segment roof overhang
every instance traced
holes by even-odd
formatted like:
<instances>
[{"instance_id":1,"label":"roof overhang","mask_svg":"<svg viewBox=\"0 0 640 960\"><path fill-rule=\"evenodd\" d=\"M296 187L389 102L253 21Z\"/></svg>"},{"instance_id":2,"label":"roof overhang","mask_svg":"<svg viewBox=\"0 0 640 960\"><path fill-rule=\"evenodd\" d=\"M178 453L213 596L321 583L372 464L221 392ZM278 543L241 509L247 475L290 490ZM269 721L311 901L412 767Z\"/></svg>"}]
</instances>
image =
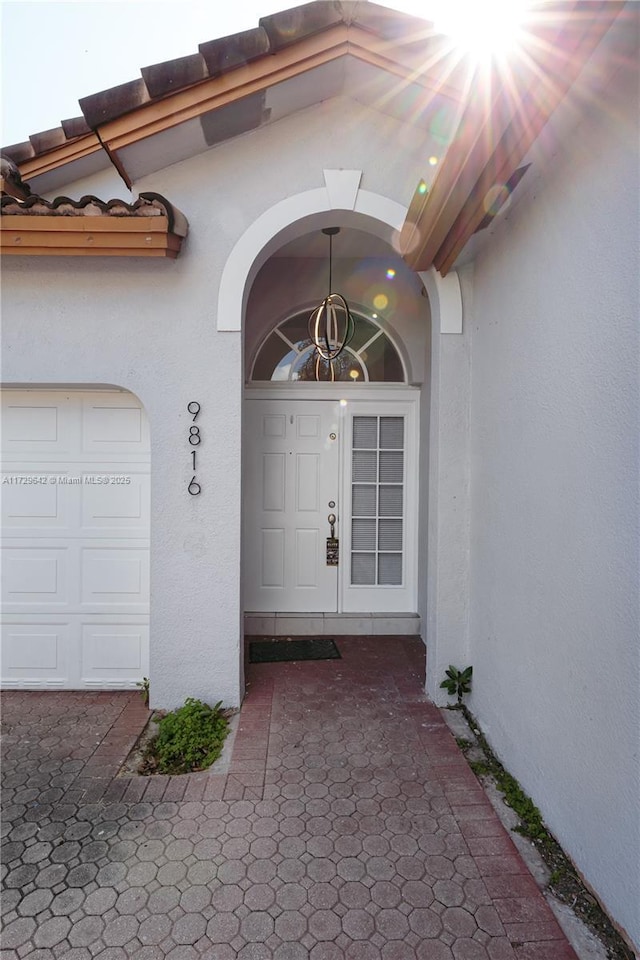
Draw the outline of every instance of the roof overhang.
<instances>
[{"instance_id":1,"label":"roof overhang","mask_svg":"<svg viewBox=\"0 0 640 960\"><path fill-rule=\"evenodd\" d=\"M596 47L626 7L624 0L547 0L534 6L520 57L508 68L474 72L430 23L370 3L318 0L262 19L258 28L200 45L198 54L143 69L141 78L80 100L84 115L7 149L6 154L18 165L21 177L42 194L113 164L129 187L143 176L207 150L213 146L335 96L347 96L421 130L425 158L436 154L437 170L430 166L414 194L400 238L406 262L418 272L435 267L444 277L472 237L487 221L487 197L518 182L521 164L559 103L564 99ZM146 232L132 225L112 229L106 223L89 232L77 225L42 227L24 224L23 241L14 236L9 247L37 253L53 245L45 236L60 236L60 252L124 250L115 237L130 236L131 248L149 251L138 255L175 256L175 243L167 238L163 250L158 228Z\"/></svg>"},{"instance_id":2,"label":"roof overhang","mask_svg":"<svg viewBox=\"0 0 640 960\"><path fill-rule=\"evenodd\" d=\"M297 8L311 19L316 7L324 7L336 21L291 43L265 42L255 55L226 62L223 71L180 87L186 78L200 77L204 69L190 64L194 57L142 69L142 78L80 100L84 117L31 137L29 142L5 148L5 154L17 163L22 177L36 193L48 193L113 163L130 189L135 181L163 167L206 151L217 143L275 121L308 106L343 94L405 121L426 127L435 110L447 112L447 133L454 130L465 94L466 72L453 55L446 39L435 32L431 23L400 15L373 4L362 5L364 25L335 15L338 4L312 4ZM212 70L220 63L221 51L248 44L247 33L213 42L216 46L215 57L204 43L200 47ZM372 26L375 16L383 19L385 29L378 33ZM262 21L277 20L280 14Z\"/></svg>"},{"instance_id":3,"label":"roof overhang","mask_svg":"<svg viewBox=\"0 0 640 960\"><path fill-rule=\"evenodd\" d=\"M513 176L554 111L573 85L585 64L625 6L624 0L575 0L571 2L550 3L544 7L538 27L532 29L520 73L504 75L495 72L473 90L464 108L456 137L430 188L423 183L416 188L401 234L401 244L407 265L420 272L434 267L444 276L450 271L462 250L487 216L487 198L499 191Z\"/></svg>"}]
</instances>

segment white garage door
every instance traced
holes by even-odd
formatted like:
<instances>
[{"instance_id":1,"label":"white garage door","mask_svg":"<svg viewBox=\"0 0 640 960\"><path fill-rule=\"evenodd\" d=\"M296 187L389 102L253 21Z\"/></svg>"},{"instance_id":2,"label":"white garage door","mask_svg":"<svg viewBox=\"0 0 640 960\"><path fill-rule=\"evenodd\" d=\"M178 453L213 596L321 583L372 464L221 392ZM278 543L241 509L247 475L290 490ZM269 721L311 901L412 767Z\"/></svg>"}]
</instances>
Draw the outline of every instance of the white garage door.
<instances>
[{"instance_id":1,"label":"white garage door","mask_svg":"<svg viewBox=\"0 0 640 960\"><path fill-rule=\"evenodd\" d=\"M2 571L3 620L2 629L2 682L5 687L36 688L128 688L148 673L149 577L149 429L145 413L136 397L121 391L5 390L2 396L2 510L3 514Z\"/></svg>"}]
</instances>

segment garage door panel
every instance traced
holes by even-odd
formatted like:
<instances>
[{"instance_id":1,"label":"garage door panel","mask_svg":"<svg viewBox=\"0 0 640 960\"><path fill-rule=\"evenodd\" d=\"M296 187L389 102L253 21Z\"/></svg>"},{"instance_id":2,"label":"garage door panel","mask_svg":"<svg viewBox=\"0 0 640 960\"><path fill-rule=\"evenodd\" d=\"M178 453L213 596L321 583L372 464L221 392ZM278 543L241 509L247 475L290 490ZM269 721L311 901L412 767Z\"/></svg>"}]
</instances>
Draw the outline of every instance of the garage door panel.
<instances>
[{"instance_id":1,"label":"garage door panel","mask_svg":"<svg viewBox=\"0 0 640 960\"><path fill-rule=\"evenodd\" d=\"M73 659L74 625L68 622L51 623L47 622L25 624L15 623L6 624L3 628L2 684L7 687L48 687L54 689L67 687L69 680L68 662Z\"/></svg>"},{"instance_id":2,"label":"garage door panel","mask_svg":"<svg viewBox=\"0 0 640 960\"><path fill-rule=\"evenodd\" d=\"M102 484L85 484L82 489L81 516L81 533L85 536L95 537L102 535L112 537L125 535L129 537L145 537L149 529L150 517L150 479L148 474L133 473L128 466L120 471L100 474L110 482ZM123 477L127 482L119 482Z\"/></svg>"},{"instance_id":3,"label":"garage door panel","mask_svg":"<svg viewBox=\"0 0 640 960\"><path fill-rule=\"evenodd\" d=\"M40 530L49 535L52 529L62 533L71 527L70 507L72 509L72 498L65 495L64 487L58 487L55 482L55 476L27 469L19 472L5 474L2 490L2 518L3 528L7 534L15 528L24 530L28 528L30 536L37 536ZM38 483L32 482L38 476Z\"/></svg>"},{"instance_id":4,"label":"garage door panel","mask_svg":"<svg viewBox=\"0 0 640 960\"><path fill-rule=\"evenodd\" d=\"M82 435L81 448L84 453L120 453L124 450L135 454L148 453L150 447L147 421L141 408L131 398L109 397L105 399L84 399L82 409Z\"/></svg>"},{"instance_id":5,"label":"garage door panel","mask_svg":"<svg viewBox=\"0 0 640 960\"><path fill-rule=\"evenodd\" d=\"M2 415L3 454L5 463L15 457L24 458L35 452L39 458L45 455L71 456L76 445L79 421L79 415L68 395L33 391L28 393L7 391L3 398Z\"/></svg>"},{"instance_id":6,"label":"garage door panel","mask_svg":"<svg viewBox=\"0 0 640 960\"><path fill-rule=\"evenodd\" d=\"M127 610L131 612L144 613L148 607L149 583L149 552L143 548L111 548L83 547L81 553L81 603L84 608L90 607L97 612L114 612L118 610Z\"/></svg>"},{"instance_id":7,"label":"garage door panel","mask_svg":"<svg viewBox=\"0 0 640 960\"><path fill-rule=\"evenodd\" d=\"M2 393L3 427L3 581L2 683L7 686L29 688L133 687L148 671L150 481L149 472L149 430L146 415L136 398L126 392L99 390L8 390Z\"/></svg>"},{"instance_id":8,"label":"garage door panel","mask_svg":"<svg viewBox=\"0 0 640 960\"><path fill-rule=\"evenodd\" d=\"M148 674L148 626L129 623L113 623L105 625L91 623L83 625L81 644L81 678L84 686L98 686L102 688L114 685L122 687L123 683L133 684L143 676Z\"/></svg>"},{"instance_id":9,"label":"garage door panel","mask_svg":"<svg viewBox=\"0 0 640 960\"><path fill-rule=\"evenodd\" d=\"M71 596L69 569L72 563L69 548L64 546L43 546L36 544L29 546L10 544L2 547L2 594L3 608L7 612L37 608L41 610L45 608L58 610L66 608L75 599Z\"/></svg>"}]
</instances>

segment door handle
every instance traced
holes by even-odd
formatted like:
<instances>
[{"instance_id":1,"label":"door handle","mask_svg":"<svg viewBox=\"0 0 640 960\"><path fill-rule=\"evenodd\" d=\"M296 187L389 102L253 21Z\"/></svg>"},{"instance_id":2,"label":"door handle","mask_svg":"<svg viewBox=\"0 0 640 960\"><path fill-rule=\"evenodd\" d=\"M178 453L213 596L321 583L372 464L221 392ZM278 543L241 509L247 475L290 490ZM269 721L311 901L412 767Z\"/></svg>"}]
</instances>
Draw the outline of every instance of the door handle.
<instances>
[{"instance_id":1,"label":"door handle","mask_svg":"<svg viewBox=\"0 0 640 960\"><path fill-rule=\"evenodd\" d=\"M335 538L335 534L336 514L330 513L327 518L330 525L330 529L331 531L330 535L332 539Z\"/></svg>"}]
</instances>

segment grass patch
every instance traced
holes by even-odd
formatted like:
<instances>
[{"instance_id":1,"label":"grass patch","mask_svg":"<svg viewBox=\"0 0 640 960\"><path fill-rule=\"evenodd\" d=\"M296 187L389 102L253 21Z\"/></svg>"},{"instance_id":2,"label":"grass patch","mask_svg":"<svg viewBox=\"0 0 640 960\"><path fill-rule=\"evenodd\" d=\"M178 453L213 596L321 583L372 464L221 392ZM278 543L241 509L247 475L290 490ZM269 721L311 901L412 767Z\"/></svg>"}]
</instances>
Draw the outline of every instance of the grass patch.
<instances>
[{"instance_id":1,"label":"grass patch","mask_svg":"<svg viewBox=\"0 0 640 960\"><path fill-rule=\"evenodd\" d=\"M531 840L551 871L548 886L558 900L568 905L584 921L603 943L611 960L635 960L635 955L619 934L596 899L585 886L572 863L544 823L541 813L516 780L503 766L492 750L474 717L465 705L458 705L448 708L461 710L475 738L475 743L465 738L456 738L457 743L465 754L474 747L480 747L484 758L479 760L467 758L470 767L478 777L491 779L503 795L505 803L513 809L520 820L514 831Z\"/></svg>"}]
</instances>

